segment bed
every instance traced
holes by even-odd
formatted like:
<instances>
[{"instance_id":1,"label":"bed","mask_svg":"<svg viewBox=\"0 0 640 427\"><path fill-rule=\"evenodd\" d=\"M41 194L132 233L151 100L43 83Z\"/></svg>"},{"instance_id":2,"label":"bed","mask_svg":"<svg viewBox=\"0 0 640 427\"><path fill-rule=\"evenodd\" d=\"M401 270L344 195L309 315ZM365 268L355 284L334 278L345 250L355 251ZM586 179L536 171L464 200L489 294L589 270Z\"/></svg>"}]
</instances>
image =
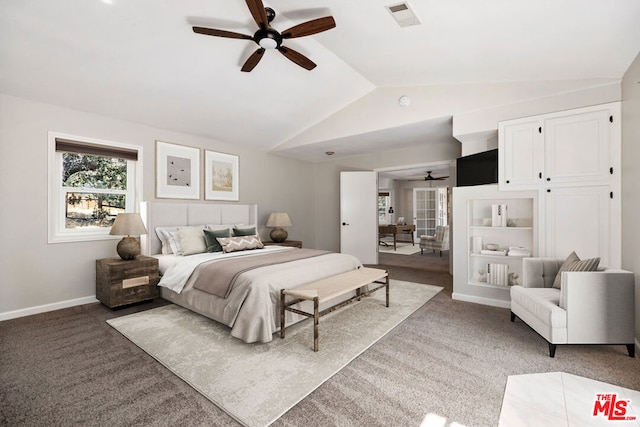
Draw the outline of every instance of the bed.
<instances>
[{"instance_id":1,"label":"bed","mask_svg":"<svg viewBox=\"0 0 640 427\"><path fill-rule=\"evenodd\" d=\"M230 327L231 335L248 343L272 341L273 333L279 330L279 309L280 289L286 289L362 267L360 261L351 255L278 246L267 246L250 250L241 250L229 252L198 252L185 255L168 254L166 244L159 237L178 227L182 230L198 227L215 229L235 226L240 227L255 227L259 224L257 205L198 203L142 202L141 215L149 233L141 236L141 254L158 258L161 276L160 286L161 296L165 299ZM286 319L287 326L305 318L288 311ZM221 289L221 277L233 277L231 286ZM327 307L340 301L327 301ZM233 264L237 270L235 274L231 271ZM304 302L300 308L309 310Z\"/></svg>"}]
</instances>

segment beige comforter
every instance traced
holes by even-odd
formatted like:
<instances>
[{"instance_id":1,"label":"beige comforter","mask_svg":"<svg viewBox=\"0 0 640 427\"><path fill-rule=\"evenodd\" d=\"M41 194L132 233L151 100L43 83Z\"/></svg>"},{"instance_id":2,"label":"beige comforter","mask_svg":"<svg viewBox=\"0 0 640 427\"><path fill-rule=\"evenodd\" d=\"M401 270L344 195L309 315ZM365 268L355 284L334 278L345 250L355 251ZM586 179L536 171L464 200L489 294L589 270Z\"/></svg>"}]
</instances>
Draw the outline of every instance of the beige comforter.
<instances>
[{"instance_id":1,"label":"beige comforter","mask_svg":"<svg viewBox=\"0 0 640 427\"><path fill-rule=\"evenodd\" d=\"M271 265L247 271L239 275L227 298L221 298L194 288L194 280L190 278L180 293L163 289L162 296L173 302L231 327L231 335L246 342L268 342L272 340L272 335L279 329L279 308L280 288L292 288L316 280L359 268L361 264L359 260L351 255L336 253L327 254L276 265ZM287 312L287 324L293 323L304 318Z\"/></svg>"}]
</instances>

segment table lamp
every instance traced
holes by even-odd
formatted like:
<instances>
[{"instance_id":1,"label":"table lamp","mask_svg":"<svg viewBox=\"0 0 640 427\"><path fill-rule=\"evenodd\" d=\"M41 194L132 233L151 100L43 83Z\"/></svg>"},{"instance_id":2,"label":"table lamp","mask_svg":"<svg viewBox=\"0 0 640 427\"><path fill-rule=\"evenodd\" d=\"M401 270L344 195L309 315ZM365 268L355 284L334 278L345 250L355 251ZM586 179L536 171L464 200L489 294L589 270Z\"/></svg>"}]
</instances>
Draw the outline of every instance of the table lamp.
<instances>
[{"instance_id":1,"label":"table lamp","mask_svg":"<svg viewBox=\"0 0 640 427\"><path fill-rule=\"evenodd\" d=\"M292 226L291 221L287 213L271 213L266 224L267 227L275 227L270 233L270 237L274 243L279 243L284 241L287 239L288 235L287 231L283 227Z\"/></svg>"},{"instance_id":2,"label":"table lamp","mask_svg":"<svg viewBox=\"0 0 640 427\"><path fill-rule=\"evenodd\" d=\"M117 244L117 252L123 260L134 260L141 251L139 240L131 235L139 235L148 233L139 214L137 213L120 213L117 216L109 234L112 235L124 235L123 239Z\"/></svg>"}]
</instances>

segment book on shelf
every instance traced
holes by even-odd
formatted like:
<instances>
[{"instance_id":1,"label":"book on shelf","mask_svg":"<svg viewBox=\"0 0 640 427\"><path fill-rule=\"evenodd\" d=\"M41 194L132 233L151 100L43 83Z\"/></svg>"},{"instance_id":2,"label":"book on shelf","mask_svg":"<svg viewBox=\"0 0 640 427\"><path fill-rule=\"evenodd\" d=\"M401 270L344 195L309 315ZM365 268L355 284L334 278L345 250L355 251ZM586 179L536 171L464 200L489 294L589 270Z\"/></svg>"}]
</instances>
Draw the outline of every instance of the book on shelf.
<instances>
[{"instance_id":1,"label":"book on shelf","mask_svg":"<svg viewBox=\"0 0 640 427\"><path fill-rule=\"evenodd\" d=\"M481 251L480 249L480 254L485 255L492 255L503 256L507 255L507 251L505 250L494 250L482 249Z\"/></svg>"},{"instance_id":2,"label":"book on shelf","mask_svg":"<svg viewBox=\"0 0 640 427\"><path fill-rule=\"evenodd\" d=\"M531 256L531 253L529 249L525 247L515 246L510 246L508 250L508 256L529 257Z\"/></svg>"},{"instance_id":3,"label":"book on shelf","mask_svg":"<svg viewBox=\"0 0 640 427\"><path fill-rule=\"evenodd\" d=\"M507 227L507 204L496 204L492 206L492 227Z\"/></svg>"},{"instance_id":4,"label":"book on shelf","mask_svg":"<svg viewBox=\"0 0 640 427\"><path fill-rule=\"evenodd\" d=\"M509 268L507 264L497 263L487 263L487 283L490 284L500 286L508 286L508 270Z\"/></svg>"}]
</instances>

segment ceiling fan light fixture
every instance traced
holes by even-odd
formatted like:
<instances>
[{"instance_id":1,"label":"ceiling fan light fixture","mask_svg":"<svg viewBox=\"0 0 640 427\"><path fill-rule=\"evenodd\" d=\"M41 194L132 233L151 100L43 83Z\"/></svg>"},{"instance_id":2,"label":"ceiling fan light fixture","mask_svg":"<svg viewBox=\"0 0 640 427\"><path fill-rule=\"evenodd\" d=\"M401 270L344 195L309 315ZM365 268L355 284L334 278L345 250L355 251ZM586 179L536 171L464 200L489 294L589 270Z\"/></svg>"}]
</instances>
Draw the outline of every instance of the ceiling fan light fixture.
<instances>
[{"instance_id":1,"label":"ceiling fan light fixture","mask_svg":"<svg viewBox=\"0 0 640 427\"><path fill-rule=\"evenodd\" d=\"M275 40L271 38L266 37L259 40L258 44L263 48L268 49L274 49L278 47L278 42Z\"/></svg>"}]
</instances>

